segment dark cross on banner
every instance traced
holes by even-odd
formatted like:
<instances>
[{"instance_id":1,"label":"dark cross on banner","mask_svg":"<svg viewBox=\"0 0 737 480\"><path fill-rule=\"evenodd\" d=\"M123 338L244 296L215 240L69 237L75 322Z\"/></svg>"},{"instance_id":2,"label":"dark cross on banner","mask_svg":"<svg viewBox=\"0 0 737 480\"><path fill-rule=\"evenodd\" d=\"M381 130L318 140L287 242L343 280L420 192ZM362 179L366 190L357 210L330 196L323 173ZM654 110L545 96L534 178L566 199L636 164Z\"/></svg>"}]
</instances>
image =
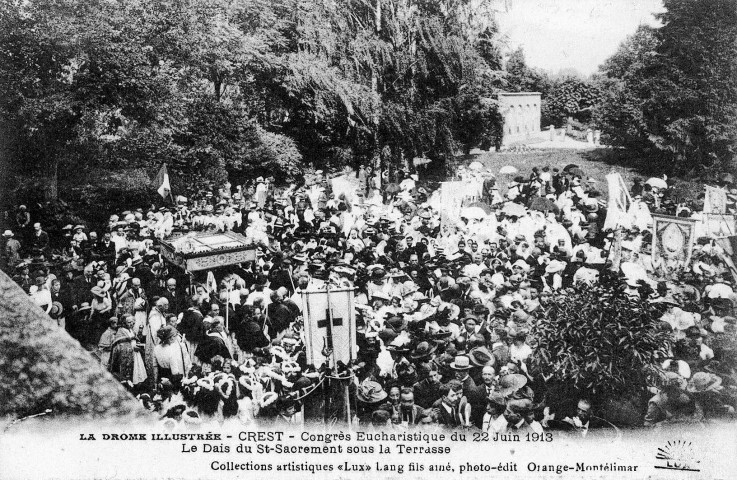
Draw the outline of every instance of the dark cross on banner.
<instances>
[{"instance_id":1,"label":"dark cross on banner","mask_svg":"<svg viewBox=\"0 0 737 480\"><path fill-rule=\"evenodd\" d=\"M327 328L327 335L328 347L332 349L333 347L333 343L332 326L343 326L343 318L339 317L337 318L333 316L331 325L330 321L331 313L329 309L326 308L325 319L321 320L318 320L317 324L318 328Z\"/></svg>"}]
</instances>

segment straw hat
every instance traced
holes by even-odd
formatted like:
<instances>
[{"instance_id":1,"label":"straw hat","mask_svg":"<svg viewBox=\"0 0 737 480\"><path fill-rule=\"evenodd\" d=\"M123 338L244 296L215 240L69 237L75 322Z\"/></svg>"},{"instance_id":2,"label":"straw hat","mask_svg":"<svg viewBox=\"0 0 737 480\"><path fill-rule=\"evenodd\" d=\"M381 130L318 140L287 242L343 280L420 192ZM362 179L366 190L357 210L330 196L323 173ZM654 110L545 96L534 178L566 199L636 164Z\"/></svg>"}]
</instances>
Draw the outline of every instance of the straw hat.
<instances>
[{"instance_id":1,"label":"straw hat","mask_svg":"<svg viewBox=\"0 0 737 480\"><path fill-rule=\"evenodd\" d=\"M463 371L471 369L470 360L468 356L464 355L460 355L455 357L453 361L449 366L452 369L458 371Z\"/></svg>"},{"instance_id":2,"label":"straw hat","mask_svg":"<svg viewBox=\"0 0 737 480\"><path fill-rule=\"evenodd\" d=\"M387 393L379 383L366 378L359 386L356 393L357 399L365 403L377 403L386 399L388 395Z\"/></svg>"},{"instance_id":3,"label":"straw hat","mask_svg":"<svg viewBox=\"0 0 737 480\"><path fill-rule=\"evenodd\" d=\"M686 386L686 390L691 393L701 393L709 391L713 392L722 390L722 379L718 376L714 374L706 372L696 372Z\"/></svg>"},{"instance_id":4,"label":"straw hat","mask_svg":"<svg viewBox=\"0 0 737 480\"><path fill-rule=\"evenodd\" d=\"M524 375L518 374L509 374L502 377L499 382L499 392L502 396L507 397L524 387L527 383L527 379Z\"/></svg>"}]
</instances>

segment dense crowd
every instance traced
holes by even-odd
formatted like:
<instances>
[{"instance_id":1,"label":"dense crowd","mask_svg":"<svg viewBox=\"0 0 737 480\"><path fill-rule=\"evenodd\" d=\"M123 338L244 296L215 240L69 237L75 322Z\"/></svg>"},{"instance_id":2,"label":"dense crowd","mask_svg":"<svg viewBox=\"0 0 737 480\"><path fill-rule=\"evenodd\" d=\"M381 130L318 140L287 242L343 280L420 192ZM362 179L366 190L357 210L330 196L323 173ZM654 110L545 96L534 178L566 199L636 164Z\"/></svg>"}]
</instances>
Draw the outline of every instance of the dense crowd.
<instances>
[{"instance_id":1,"label":"dense crowd","mask_svg":"<svg viewBox=\"0 0 737 480\"><path fill-rule=\"evenodd\" d=\"M545 167L504 182L487 170L460 168L459 177L476 179L482 185L475 211L466 209L448 219L416 175L401 171L380 182L363 167L357 174L356 192L334 194L330 180L319 171L305 177L305 184L276 189L267 178L233 190L230 183L192 199L177 196L170 205L113 214L106 226L66 225L61 236L52 239L24 205L13 211L14 227L4 232L2 266L49 316L97 357L111 373L172 427L230 420L251 424L323 422L331 394L329 384L349 387L351 416L366 428L473 428L491 432L564 430L585 436L590 429L614 427L599 417L585 391L567 407L551 403L529 367L537 345L531 319L546 315L556 296L569 295L575 285L596 283L602 271L611 267L612 231L604 228L608 210L596 185L575 166L563 169ZM735 331L733 276L728 255L710 238L699 239L689 265L651 260L650 212L685 217L693 215L662 181L632 185L633 204L623 234L618 270L630 294L662 305L662 322L670 327L673 342L641 422L648 426L677 421L702 421L734 415L735 378L727 374ZM307 365L301 292L324 289L327 284L354 288L358 317L358 356L350 365ZM194 231L236 231L259 244L257 261L190 276L162 259L159 242Z\"/></svg>"}]
</instances>

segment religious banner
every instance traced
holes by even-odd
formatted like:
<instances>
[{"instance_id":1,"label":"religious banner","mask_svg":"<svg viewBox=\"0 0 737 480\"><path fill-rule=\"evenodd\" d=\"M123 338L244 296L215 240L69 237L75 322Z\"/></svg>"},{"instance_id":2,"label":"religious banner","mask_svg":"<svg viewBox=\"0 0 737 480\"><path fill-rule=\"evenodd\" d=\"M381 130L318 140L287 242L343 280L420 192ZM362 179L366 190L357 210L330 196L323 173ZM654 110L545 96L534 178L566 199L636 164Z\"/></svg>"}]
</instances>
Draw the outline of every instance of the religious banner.
<instances>
[{"instance_id":1,"label":"religious banner","mask_svg":"<svg viewBox=\"0 0 737 480\"><path fill-rule=\"evenodd\" d=\"M687 218L653 214L653 227L652 256L653 264L663 264L665 272L670 272L687 267L690 261L695 235L696 220Z\"/></svg>"},{"instance_id":2,"label":"religious banner","mask_svg":"<svg viewBox=\"0 0 737 480\"><path fill-rule=\"evenodd\" d=\"M354 298L354 290L343 288L332 288L325 290L310 290L302 292L302 310L304 318L304 328L307 363L319 367L328 359L322 354L331 348L330 360L347 364L356 357L356 329L355 310L353 306Z\"/></svg>"},{"instance_id":3,"label":"religious banner","mask_svg":"<svg viewBox=\"0 0 737 480\"><path fill-rule=\"evenodd\" d=\"M608 186L608 195L609 199L608 204L607 215L604 226L604 230L614 229L618 226L628 226L632 223L627 217L627 213L632 203L626 185L619 172L606 175Z\"/></svg>"},{"instance_id":4,"label":"religious banner","mask_svg":"<svg viewBox=\"0 0 737 480\"><path fill-rule=\"evenodd\" d=\"M335 195L336 199L340 198L341 194L345 196L346 200L353 201L355 196L359 190L358 180L353 176L349 177L343 174L342 176L336 177L331 180L332 187L332 191Z\"/></svg>"},{"instance_id":5,"label":"religious banner","mask_svg":"<svg viewBox=\"0 0 737 480\"><path fill-rule=\"evenodd\" d=\"M705 186L705 194L703 212L707 214L722 214L726 213L727 207L727 193L725 189L709 186Z\"/></svg>"},{"instance_id":6,"label":"religious banner","mask_svg":"<svg viewBox=\"0 0 737 480\"><path fill-rule=\"evenodd\" d=\"M440 211L441 219L444 223L453 219L457 219L461 208L466 205L480 200L483 182L475 179L471 179L462 181L441 182L439 201L436 208Z\"/></svg>"}]
</instances>

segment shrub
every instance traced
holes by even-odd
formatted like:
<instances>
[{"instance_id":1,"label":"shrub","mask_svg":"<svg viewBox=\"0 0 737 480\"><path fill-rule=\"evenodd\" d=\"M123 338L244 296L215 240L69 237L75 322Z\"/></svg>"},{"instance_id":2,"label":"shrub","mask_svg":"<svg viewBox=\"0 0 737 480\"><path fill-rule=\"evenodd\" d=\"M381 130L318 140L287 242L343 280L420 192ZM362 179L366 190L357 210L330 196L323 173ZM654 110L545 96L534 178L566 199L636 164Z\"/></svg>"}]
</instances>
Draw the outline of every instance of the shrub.
<instances>
[{"instance_id":1,"label":"shrub","mask_svg":"<svg viewBox=\"0 0 737 480\"><path fill-rule=\"evenodd\" d=\"M576 287L565 294L556 297L551 309L538 315L532 328L537 345L531 366L532 374L542 377L548 385L561 384L592 397L601 399L608 396L635 395L643 390L648 383L648 377L656 374L657 367L667 355L672 335L661 327L657 312L646 302L639 298L634 298L626 294L621 280L605 271L599 285Z\"/></svg>"}]
</instances>

